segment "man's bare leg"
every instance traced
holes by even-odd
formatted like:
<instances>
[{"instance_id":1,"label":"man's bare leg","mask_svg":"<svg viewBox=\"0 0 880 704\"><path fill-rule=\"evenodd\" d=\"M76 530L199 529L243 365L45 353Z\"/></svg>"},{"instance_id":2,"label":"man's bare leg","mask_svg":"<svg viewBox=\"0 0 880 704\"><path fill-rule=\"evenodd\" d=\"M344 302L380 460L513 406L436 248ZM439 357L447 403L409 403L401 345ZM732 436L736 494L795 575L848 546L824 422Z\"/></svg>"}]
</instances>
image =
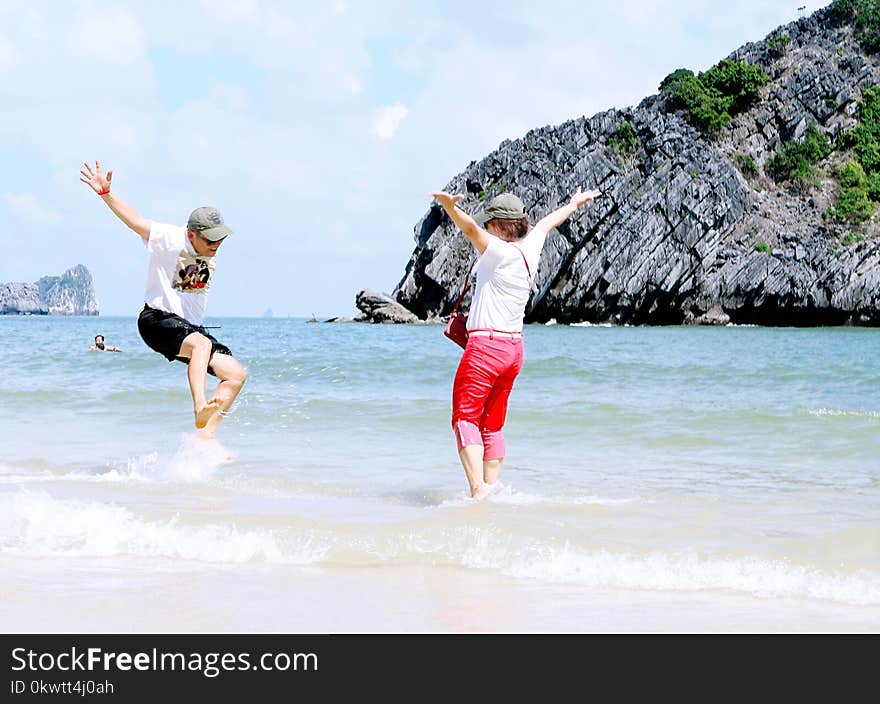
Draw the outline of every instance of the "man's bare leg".
<instances>
[{"instance_id":1,"label":"man's bare leg","mask_svg":"<svg viewBox=\"0 0 880 704\"><path fill-rule=\"evenodd\" d=\"M212 397L211 401L206 401L205 390L208 364L211 356L212 344L210 340L200 333L195 332L190 334L183 340L178 356L189 359L187 374L194 405L195 425L197 429L204 428L212 416L216 415L220 407L220 403Z\"/></svg>"},{"instance_id":2,"label":"man's bare leg","mask_svg":"<svg viewBox=\"0 0 880 704\"><path fill-rule=\"evenodd\" d=\"M483 476L483 453L484 449L482 445L469 445L461 448L459 452L459 456L468 481L472 498L481 499L488 494L489 488L484 481Z\"/></svg>"},{"instance_id":3,"label":"man's bare leg","mask_svg":"<svg viewBox=\"0 0 880 704\"><path fill-rule=\"evenodd\" d=\"M218 412L211 415L206 424L198 433L200 438L210 439L215 437L217 428L222 420L224 414L230 409L241 390L247 378L246 369L231 355L216 353L210 357L210 366L220 381L208 403L217 404Z\"/></svg>"}]
</instances>

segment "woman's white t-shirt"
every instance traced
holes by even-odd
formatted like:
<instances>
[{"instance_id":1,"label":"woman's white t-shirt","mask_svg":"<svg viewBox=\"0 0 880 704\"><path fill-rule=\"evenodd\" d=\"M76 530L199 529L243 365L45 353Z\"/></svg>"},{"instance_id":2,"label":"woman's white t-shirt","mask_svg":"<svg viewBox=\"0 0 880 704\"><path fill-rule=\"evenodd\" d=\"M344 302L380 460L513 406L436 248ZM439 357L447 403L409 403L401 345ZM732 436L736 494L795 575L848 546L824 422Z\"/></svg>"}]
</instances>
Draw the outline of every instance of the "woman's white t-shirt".
<instances>
[{"instance_id":1,"label":"woman's white t-shirt","mask_svg":"<svg viewBox=\"0 0 880 704\"><path fill-rule=\"evenodd\" d=\"M150 255L144 299L145 303L152 308L175 314L196 325L203 325L208 292L215 267L215 258L198 255L186 235L186 227L151 222L150 237L145 245Z\"/></svg>"},{"instance_id":2,"label":"woman's white t-shirt","mask_svg":"<svg viewBox=\"0 0 880 704\"><path fill-rule=\"evenodd\" d=\"M522 332L523 318L530 294L532 284L523 259L523 253L533 275L537 270L539 258L548 233L533 229L521 241L510 243L490 234L488 246L480 257L476 270L477 274L476 286L467 321L467 330L486 329L509 332Z\"/></svg>"}]
</instances>

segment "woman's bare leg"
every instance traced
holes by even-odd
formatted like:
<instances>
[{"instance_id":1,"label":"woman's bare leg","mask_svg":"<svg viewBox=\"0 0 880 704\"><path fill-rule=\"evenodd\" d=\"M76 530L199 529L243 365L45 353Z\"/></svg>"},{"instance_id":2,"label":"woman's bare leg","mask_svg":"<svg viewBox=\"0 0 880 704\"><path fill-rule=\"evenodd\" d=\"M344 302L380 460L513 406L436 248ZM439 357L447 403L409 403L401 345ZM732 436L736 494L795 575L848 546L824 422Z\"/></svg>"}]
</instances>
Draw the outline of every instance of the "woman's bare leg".
<instances>
[{"instance_id":1,"label":"woman's bare leg","mask_svg":"<svg viewBox=\"0 0 880 704\"><path fill-rule=\"evenodd\" d=\"M483 445L469 445L461 448L459 452L459 456L468 481L472 498L481 499L488 493L489 489L483 478Z\"/></svg>"},{"instance_id":2,"label":"woman's bare leg","mask_svg":"<svg viewBox=\"0 0 880 704\"><path fill-rule=\"evenodd\" d=\"M504 458L498 458L500 459L488 460L483 460L483 480L488 485L493 485L499 480L503 465Z\"/></svg>"}]
</instances>

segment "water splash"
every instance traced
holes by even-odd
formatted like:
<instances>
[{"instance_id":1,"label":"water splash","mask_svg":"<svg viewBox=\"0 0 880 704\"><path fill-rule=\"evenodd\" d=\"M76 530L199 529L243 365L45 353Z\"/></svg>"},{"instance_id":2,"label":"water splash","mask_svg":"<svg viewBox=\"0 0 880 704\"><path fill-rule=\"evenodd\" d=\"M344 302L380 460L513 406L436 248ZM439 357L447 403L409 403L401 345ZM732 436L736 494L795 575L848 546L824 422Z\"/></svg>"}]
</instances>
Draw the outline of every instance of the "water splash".
<instances>
[{"instance_id":1,"label":"water splash","mask_svg":"<svg viewBox=\"0 0 880 704\"><path fill-rule=\"evenodd\" d=\"M205 482L211 478L219 467L234 460L235 456L216 440L203 439L196 436L184 436L178 449L164 470L160 473L162 478L186 482Z\"/></svg>"}]
</instances>

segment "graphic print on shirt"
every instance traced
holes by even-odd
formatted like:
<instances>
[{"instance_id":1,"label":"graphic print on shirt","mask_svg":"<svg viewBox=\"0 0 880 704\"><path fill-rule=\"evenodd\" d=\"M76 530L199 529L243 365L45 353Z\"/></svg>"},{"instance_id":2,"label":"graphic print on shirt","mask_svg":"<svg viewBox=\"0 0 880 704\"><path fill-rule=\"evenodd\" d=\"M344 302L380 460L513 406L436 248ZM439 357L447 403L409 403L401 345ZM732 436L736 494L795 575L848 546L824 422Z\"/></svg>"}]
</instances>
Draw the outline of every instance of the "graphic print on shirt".
<instances>
[{"instance_id":1,"label":"graphic print on shirt","mask_svg":"<svg viewBox=\"0 0 880 704\"><path fill-rule=\"evenodd\" d=\"M191 254L185 250L182 250L178 259L172 287L186 293L205 293L209 286L211 276L215 266L213 258L203 257Z\"/></svg>"}]
</instances>

